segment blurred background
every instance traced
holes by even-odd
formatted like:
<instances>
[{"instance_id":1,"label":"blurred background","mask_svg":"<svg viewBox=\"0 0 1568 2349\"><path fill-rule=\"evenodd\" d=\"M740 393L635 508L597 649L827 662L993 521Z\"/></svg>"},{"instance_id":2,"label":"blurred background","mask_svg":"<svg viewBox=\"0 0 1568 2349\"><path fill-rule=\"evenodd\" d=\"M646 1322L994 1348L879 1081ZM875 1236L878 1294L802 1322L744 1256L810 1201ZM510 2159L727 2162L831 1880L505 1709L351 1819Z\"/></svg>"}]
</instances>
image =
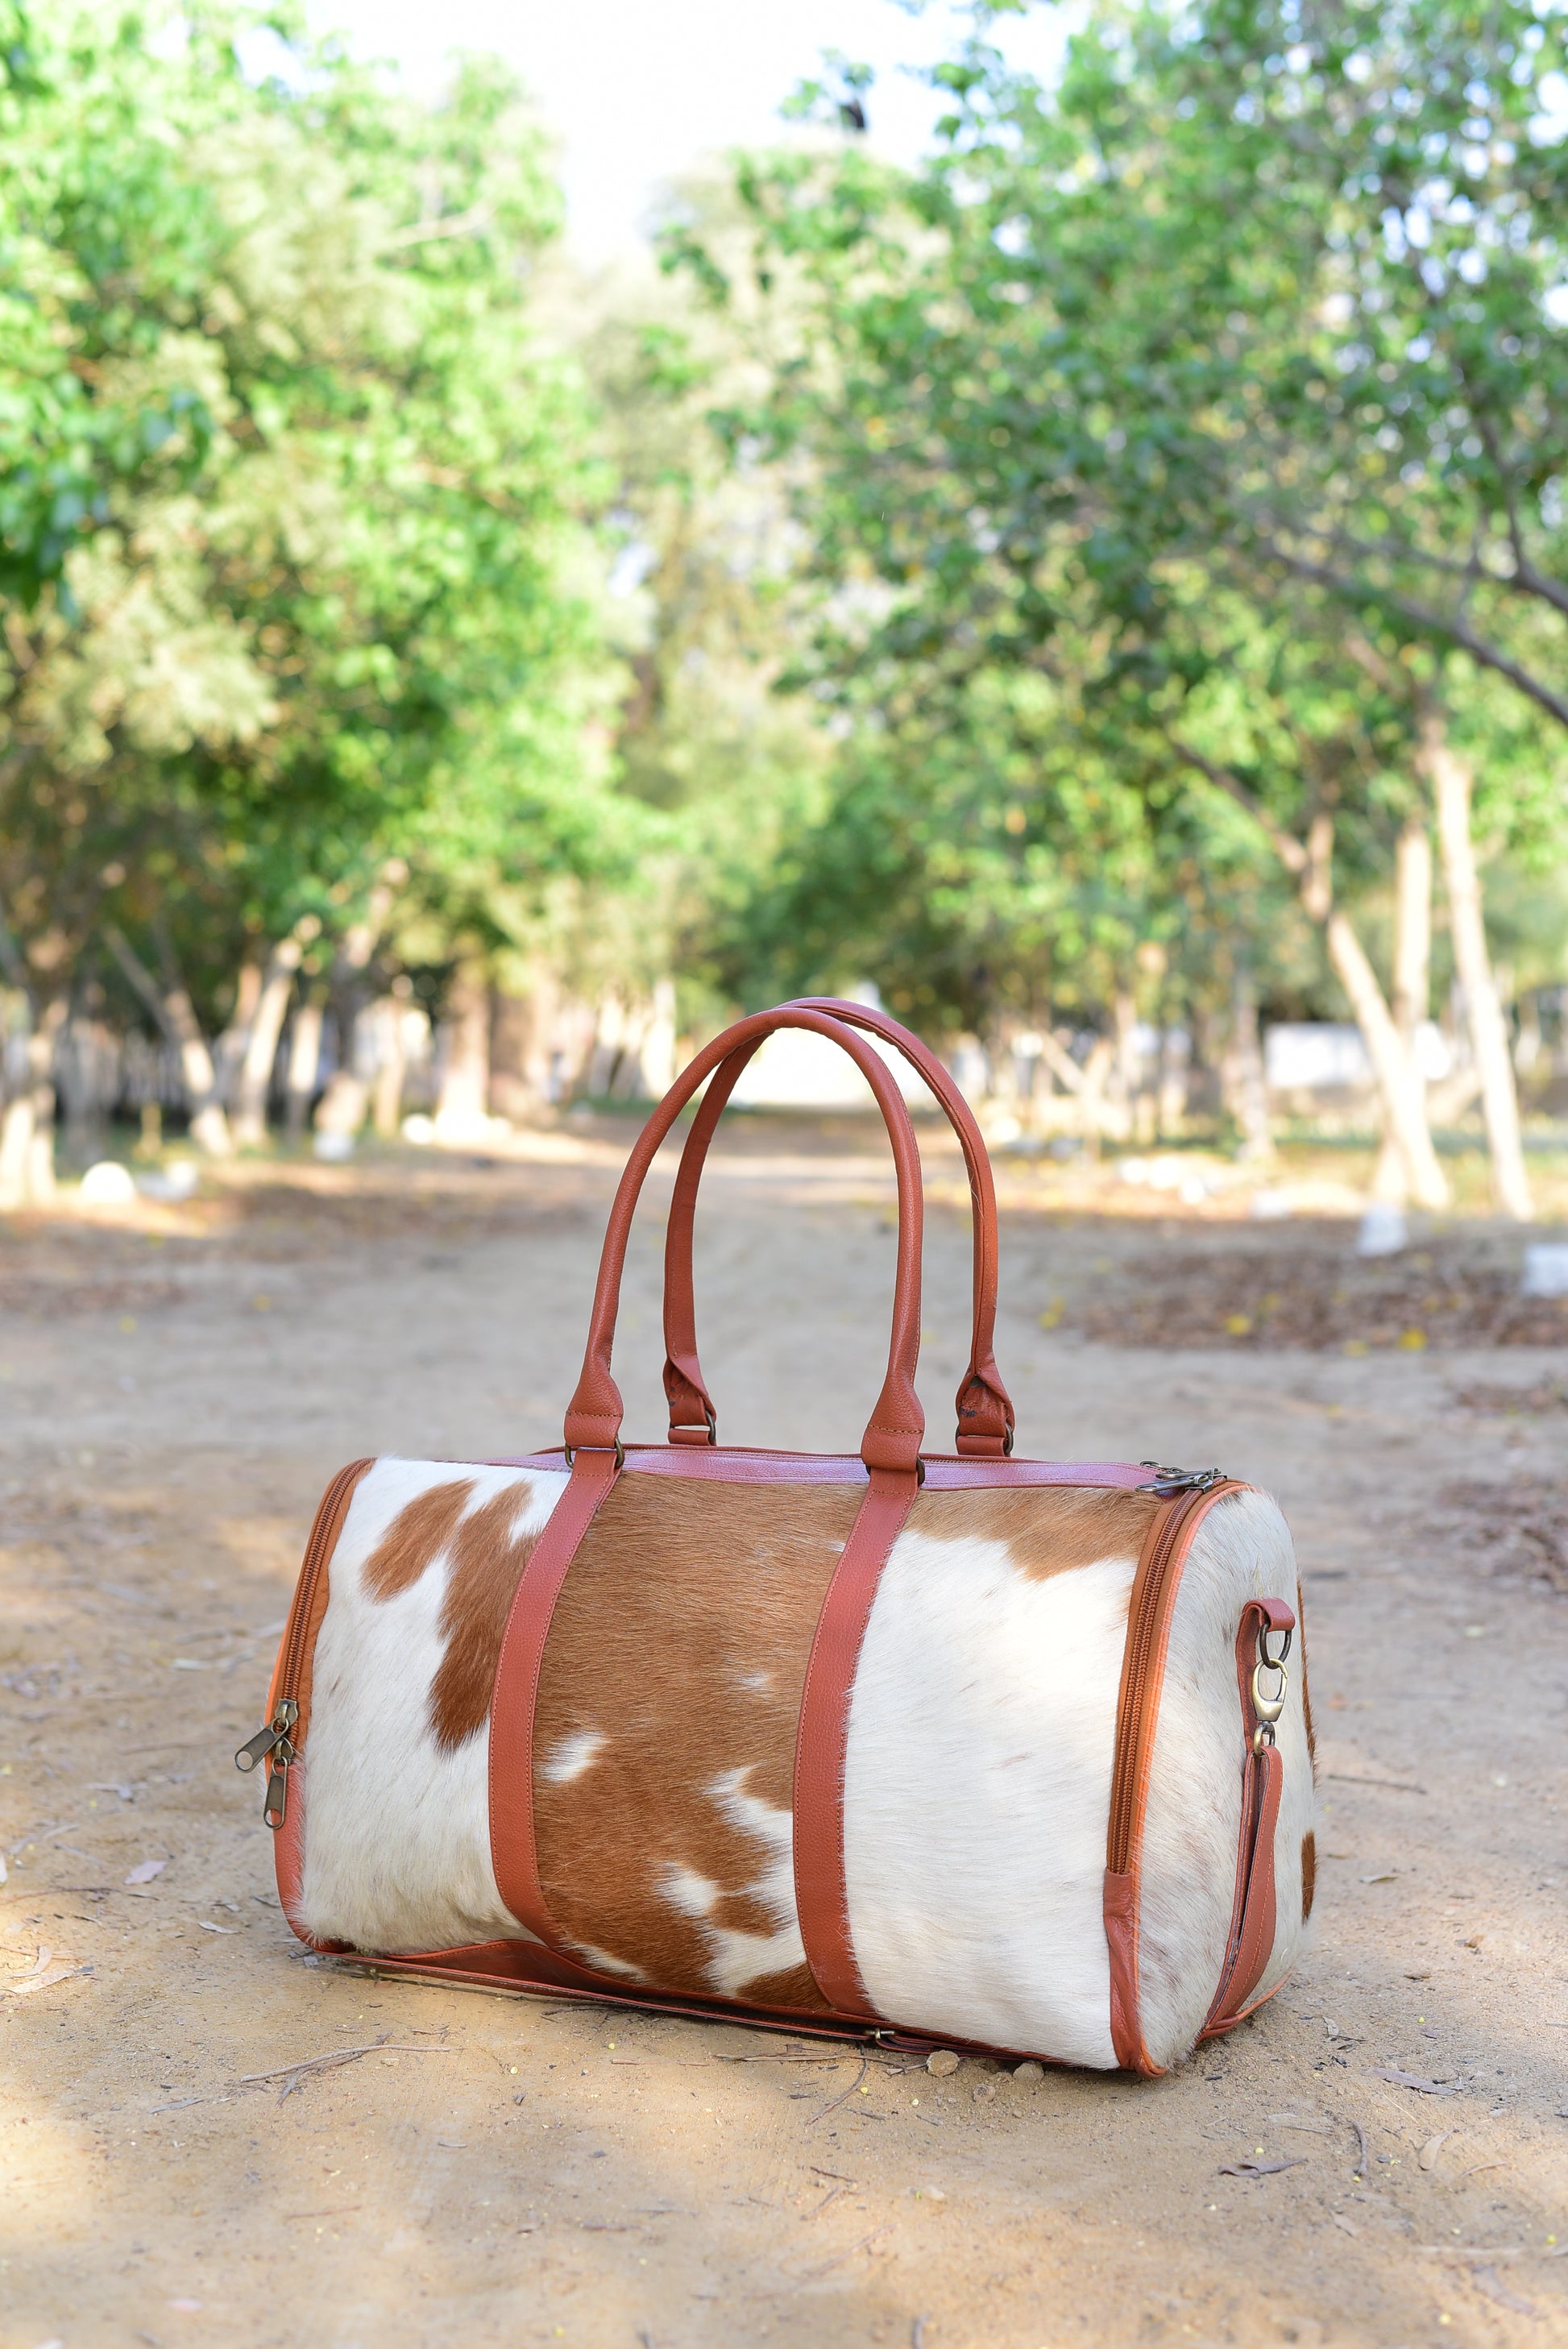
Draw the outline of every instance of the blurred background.
<instances>
[{"instance_id":1,"label":"blurred background","mask_svg":"<svg viewBox=\"0 0 1568 2349\"><path fill-rule=\"evenodd\" d=\"M239 7L0 5L0 1207L166 1187L234 1154L475 1144L648 1099L736 1012L808 989L874 998L942 1049L998 1146L1068 1161L1114 1154L1124 1179L1200 1198L1229 1164L1260 1189L1332 1152L1357 1192L1396 1207L1472 1204L1520 1218L1568 1203L1568 100L1562 16L1551 5L1202 0L1194 7L665 5ZM853 1102L810 1051L769 1050L746 1085L754 1110Z\"/></svg>"}]
</instances>

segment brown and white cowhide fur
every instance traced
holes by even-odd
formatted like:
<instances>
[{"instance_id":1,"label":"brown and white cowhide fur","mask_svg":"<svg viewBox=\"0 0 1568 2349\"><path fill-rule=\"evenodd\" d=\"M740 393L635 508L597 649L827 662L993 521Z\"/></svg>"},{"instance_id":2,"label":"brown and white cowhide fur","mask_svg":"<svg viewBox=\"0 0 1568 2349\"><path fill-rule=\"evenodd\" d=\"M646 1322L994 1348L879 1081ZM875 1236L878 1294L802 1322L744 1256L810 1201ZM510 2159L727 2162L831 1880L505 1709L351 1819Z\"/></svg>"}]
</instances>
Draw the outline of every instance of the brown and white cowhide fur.
<instances>
[{"instance_id":1,"label":"brown and white cowhide fur","mask_svg":"<svg viewBox=\"0 0 1568 2349\"><path fill-rule=\"evenodd\" d=\"M845 1785L846 1869L854 1948L871 2001L910 2028L1113 2066L1102 1887L1116 1712L1130 1588L1152 1503L1138 1493L1047 1487L921 1492L875 1599L851 1700ZM822 2006L806 1964L794 1904L790 1784L801 1683L820 1603L859 1506L851 1485L730 1484L625 1473L583 1542L558 1602L542 1667L536 1728L536 1819L542 1886L561 1929L583 1961L627 1982L774 2005ZM299 1924L315 1937L388 1953L520 1935L491 1870L487 1801L488 1701L504 1622L522 1567L566 1480L564 1474L383 1459L359 1483L333 1557L296 1797L305 1806ZM1213 1999L1231 1920L1243 1786L1234 1633L1246 1598L1295 1592L1289 1536L1273 1502L1249 1493L1211 1509L1188 1557L1174 1610L1154 1751L1142 1868L1140 1952L1143 2033L1154 2061L1169 2064L1189 2050ZM1311 1903L1312 1774L1299 1670L1278 1732L1285 1784L1275 1847L1279 1921L1264 1991L1290 1968Z\"/></svg>"}]
</instances>

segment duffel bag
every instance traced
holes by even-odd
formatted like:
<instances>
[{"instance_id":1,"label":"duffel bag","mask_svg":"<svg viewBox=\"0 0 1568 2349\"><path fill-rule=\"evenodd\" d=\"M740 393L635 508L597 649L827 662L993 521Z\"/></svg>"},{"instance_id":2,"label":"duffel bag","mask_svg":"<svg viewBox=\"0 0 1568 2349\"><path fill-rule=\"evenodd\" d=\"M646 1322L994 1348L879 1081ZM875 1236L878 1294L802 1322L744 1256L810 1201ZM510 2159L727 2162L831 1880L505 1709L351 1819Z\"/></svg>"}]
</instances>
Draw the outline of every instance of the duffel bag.
<instances>
[{"instance_id":1,"label":"duffel bag","mask_svg":"<svg viewBox=\"0 0 1568 2349\"><path fill-rule=\"evenodd\" d=\"M756 2022L1157 2074L1257 2008L1284 1980L1306 1928L1314 1886L1312 1741L1292 1540L1273 1499L1217 1470L1022 1460L993 1346L998 1275L995 1191L982 1136L950 1076L914 1036L862 1005L811 999L739 1020L686 1066L633 1149L610 1215L583 1363L559 1449L503 1461L358 1460L333 1479L315 1520L260 1731L236 1760L263 1773L283 1908L307 1943L403 1972ZM892 1143L900 1209L888 1372L856 1455L727 1447L696 1349L691 1225L704 1159L725 1101L764 1038L789 1027L832 1040L867 1078ZM900 1090L865 1030L908 1057L955 1128L968 1170L974 1214L973 1336L952 1453L926 1452L917 1395L923 1206L919 1151ZM666 1228L665 1320L668 1442L627 1444L610 1357L631 1216L655 1154L707 1081L681 1156Z\"/></svg>"}]
</instances>

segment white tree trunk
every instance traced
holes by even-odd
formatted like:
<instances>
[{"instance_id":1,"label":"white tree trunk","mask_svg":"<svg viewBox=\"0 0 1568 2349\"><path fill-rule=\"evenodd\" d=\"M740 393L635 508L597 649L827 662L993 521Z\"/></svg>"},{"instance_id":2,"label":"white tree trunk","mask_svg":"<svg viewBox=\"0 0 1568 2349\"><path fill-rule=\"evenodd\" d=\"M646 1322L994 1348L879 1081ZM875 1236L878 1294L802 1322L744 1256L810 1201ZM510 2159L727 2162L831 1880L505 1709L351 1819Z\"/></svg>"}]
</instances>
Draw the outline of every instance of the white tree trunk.
<instances>
[{"instance_id":1,"label":"white tree trunk","mask_svg":"<svg viewBox=\"0 0 1568 2349\"><path fill-rule=\"evenodd\" d=\"M436 1115L436 1128L441 1138L461 1141L474 1137L488 1126L490 1064L490 992L484 966L474 959L461 963L454 978L447 1019L447 1051Z\"/></svg>"},{"instance_id":2,"label":"white tree trunk","mask_svg":"<svg viewBox=\"0 0 1568 2349\"><path fill-rule=\"evenodd\" d=\"M1470 831L1471 769L1449 746L1440 714L1433 712L1423 721L1422 758L1434 790L1456 964L1462 987L1481 1093L1495 1201L1506 1214L1528 1221L1534 1214L1523 1156L1516 1088L1506 1028L1487 946L1480 888Z\"/></svg>"},{"instance_id":3,"label":"white tree trunk","mask_svg":"<svg viewBox=\"0 0 1568 2349\"><path fill-rule=\"evenodd\" d=\"M1408 1196L1424 1207L1447 1206L1450 1191L1434 1151L1427 1121L1423 1082L1400 1036L1372 968L1346 916L1337 908L1329 911L1324 926L1330 962L1346 990L1371 1060L1387 1129L1404 1163Z\"/></svg>"},{"instance_id":4,"label":"white tree trunk","mask_svg":"<svg viewBox=\"0 0 1568 2349\"><path fill-rule=\"evenodd\" d=\"M324 1005L317 998L303 1001L296 1010L292 1034L286 1081L285 1106L285 1132L289 1140L297 1142L303 1133L319 1072L324 1011Z\"/></svg>"},{"instance_id":5,"label":"white tree trunk","mask_svg":"<svg viewBox=\"0 0 1568 2349\"><path fill-rule=\"evenodd\" d=\"M1418 1029L1429 1016L1432 880L1431 845L1424 816L1414 816L1400 829L1396 854L1393 1021L1408 1051L1414 1059ZM1386 1131L1372 1186L1378 1198L1400 1200L1408 1194L1403 1155L1390 1129ZM1430 1097L1421 1081L1430 1127Z\"/></svg>"},{"instance_id":6,"label":"white tree trunk","mask_svg":"<svg viewBox=\"0 0 1568 2349\"><path fill-rule=\"evenodd\" d=\"M1255 992L1249 972L1238 966L1233 984L1232 1030L1222 1071L1229 1106L1242 1134L1241 1161L1261 1168L1272 1164L1274 1154Z\"/></svg>"},{"instance_id":7,"label":"white tree trunk","mask_svg":"<svg viewBox=\"0 0 1568 2349\"><path fill-rule=\"evenodd\" d=\"M234 1139L239 1146L260 1147L266 1141L266 1106L272 1074L303 948L297 936L283 939L273 950L253 1018L236 1086Z\"/></svg>"}]
</instances>

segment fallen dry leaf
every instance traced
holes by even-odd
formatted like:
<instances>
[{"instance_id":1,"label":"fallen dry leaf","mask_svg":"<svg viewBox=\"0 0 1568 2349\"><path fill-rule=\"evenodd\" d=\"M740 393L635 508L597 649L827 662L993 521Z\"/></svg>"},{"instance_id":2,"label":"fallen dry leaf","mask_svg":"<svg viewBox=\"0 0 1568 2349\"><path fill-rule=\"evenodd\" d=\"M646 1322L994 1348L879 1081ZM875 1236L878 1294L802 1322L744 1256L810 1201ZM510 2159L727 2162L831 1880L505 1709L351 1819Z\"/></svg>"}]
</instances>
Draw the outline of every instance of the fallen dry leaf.
<instances>
[{"instance_id":1,"label":"fallen dry leaf","mask_svg":"<svg viewBox=\"0 0 1568 2349\"><path fill-rule=\"evenodd\" d=\"M150 1882L165 1869L169 1864L166 1859L143 1861L129 1872L122 1880L128 1885L141 1885Z\"/></svg>"},{"instance_id":2,"label":"fallen dry leaf","mask_svg":"<svg viewBox=\"0 0 1568 2349\"><path fill-rule=\"evenodd\" d=\"M1221 2166L1218 2175L1249 2178L1272 2175L1305 2164L1307 2157L1295 2157L1284 2159L1269 2161L1244 2160L1235 2164Z\"/></svg>"},{"instance_id":3,"label":"fallen dry leaf","mask_svg":"<svg viewBox=\"0 0 1568 2349\"><path fill-rule=\"evenodd\" d=\"M1501 2307L1527 2316L1533 2316L1537 2313L1533 2303L1510 2290L1491 2267L1480 2267L1472 2271L1471 2282L1484 2295Z\"/></svg>"},{"instance_id":4,"label":"fallen dry leaf","mask_svg":"<svg viewBox=\"0 0 1568 2349\"><path fill-rule=\"evenodd\" d=\"M1430 2172L1436 2168L1438 2158L1442 2147L1455 2132L1447 2131L1433 2136L1423 2144L1418 2156L1418 2167L1424 2171Z\"/></svg>"},{"instance_id":5,"label":"fallen dry leaf","mask_svg":"<svg viewBox=\"0 0 1568 2349\"><path fill-rule=\"evenodd\" d=\"M1406 2087L1421 2094L1432 2095L1448 2095L1460 2093L1458 2085L1439 2083L1391 2066L1370 2068L1367 2075Z\"/></svg>"}]
</instances>

